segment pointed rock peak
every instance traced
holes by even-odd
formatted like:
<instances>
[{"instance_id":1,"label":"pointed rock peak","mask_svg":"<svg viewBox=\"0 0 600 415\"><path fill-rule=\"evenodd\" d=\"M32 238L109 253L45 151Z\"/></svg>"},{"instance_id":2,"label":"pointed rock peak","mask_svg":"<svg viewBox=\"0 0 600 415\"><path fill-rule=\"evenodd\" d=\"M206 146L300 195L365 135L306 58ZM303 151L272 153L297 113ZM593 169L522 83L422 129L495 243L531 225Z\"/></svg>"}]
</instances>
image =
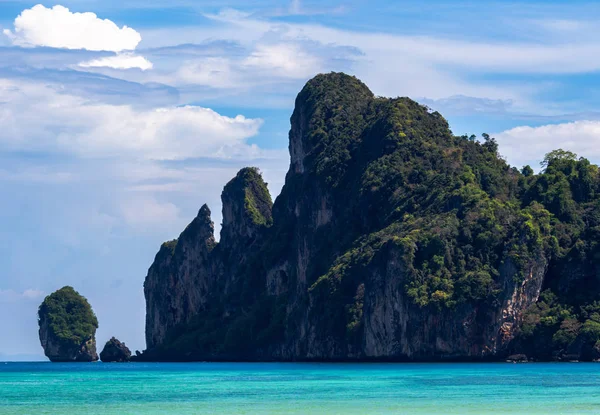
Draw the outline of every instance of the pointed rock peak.
<instances>
[{"instance_id":1,"label":"pointed rock peak","mask_svg":"<svg viewBox=\"0 0 600 415\"><path fill-rule=\"evenodd\" d=\"M254 167L248 167L240 170L234 179L233 179L226 185L222 195L223 203L238 203L241 208L240 212L253 223L257 225L270 225L272 221L272 200L267 185L264 181L258 168ZM229 219L235 219L224 214L224 224L229 222Z\"/></svg>"},{"instance_id":2,"label":"pointed rock peak","mask_svg":"<svg viewBox=\"0 0 600 415\"><path fill-rule=\"evenodd\" d=\"M205 203L200 209L196 217L186 228L182 233L179 238L178 244L182 242L191 242L198 241L206 244L210 249L215 244L214 235L214 224L211 218L211 211Z\"/></svg>"},{"instance_id":3,"label":"pointed rock peak","mask_svg":"<svg viewBox=\"0 0 600 415\"><path fill-rule=\"evenodd\" d=\"M248 167L239 171L235 178L230 181L225 187L222 194L223 212L223 227L220 240L225 241L244 236L249 237L254 236L258 228L272 225L272 200L267 185L264 181L258 168Z\"/></svg>"},{"instance_id":4,"label":"pointed rock peak","mask_svg":"<svg viewBox=\"0 0 600 415\"><path fill-rule=\"evenodd\" d=\"M177 251L181 250L183 246L195 245L199 244L205 247L210 252L217 243L214 238L214 224L211 218L211 211L205 203L200 209L196 217L185 229L180 235L178 239L171 240L163 243L155 258L155 263L161 263L174 256Z\"/></svg>"},{"instance_id":5,"label":"pointed rock peak","mask_svg":"<svg viewBox=\"0 0 600 415\"><path fill-rule=\"evenodd\" d=\"M211 211L207 205L208 204L203 204L198 213L197 218L198 219L204 220L207 221L211 221Z\"/></svg>"}]
</instances>

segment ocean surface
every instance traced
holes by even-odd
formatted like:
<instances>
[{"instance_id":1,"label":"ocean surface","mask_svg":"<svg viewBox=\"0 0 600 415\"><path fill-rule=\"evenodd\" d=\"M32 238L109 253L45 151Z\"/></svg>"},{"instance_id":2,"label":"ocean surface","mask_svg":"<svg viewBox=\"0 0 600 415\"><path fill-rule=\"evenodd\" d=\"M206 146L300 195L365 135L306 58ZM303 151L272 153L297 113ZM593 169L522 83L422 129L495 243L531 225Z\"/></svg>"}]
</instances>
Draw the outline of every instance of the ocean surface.
<instances>
[{"instance_id":1,"label":"ocean surface","mask_svg":"<svg viewBox=\"0 0 600 415\"><path fill-rule=\"evenodd\" d=\"M301 364L241 364L237 363L151 364L102 364L0 363L0 414L103 414L370 414L600 414L600 364Z\"/></svg>"}]
</instances>

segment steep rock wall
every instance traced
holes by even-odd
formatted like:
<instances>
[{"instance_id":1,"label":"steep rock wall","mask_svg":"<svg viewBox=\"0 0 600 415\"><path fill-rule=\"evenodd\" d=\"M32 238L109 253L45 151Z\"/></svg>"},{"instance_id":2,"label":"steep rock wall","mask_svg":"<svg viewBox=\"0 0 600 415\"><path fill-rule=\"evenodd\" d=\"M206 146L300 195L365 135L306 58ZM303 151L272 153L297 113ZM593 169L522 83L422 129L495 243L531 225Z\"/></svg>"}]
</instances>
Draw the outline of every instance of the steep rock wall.
<instances>
[{"instance_id":1,"label":"steep rock wall","mask_svg":"<svg viewBox=\"0 0 600 415\"><path fill-rule=\"evenodd\" d=\"M244 169L223 189L223 225L220 244L215 244L206 214L184 256L182 240L162 247L146 278L148 348L142 359L158 360L432 360L501 358L507 354L525 311L538 300L550 259L550 214L537 204L524 208L515 203L518 175L499 158L494 140L478 143L452 135L443 117L406 98L391 99L377 98L358 79L342 74L318 75L299 93L291 120L290 145L291 162L284 186L273 207L265 185L256 169Z\"/></svg>"}]
</instances>

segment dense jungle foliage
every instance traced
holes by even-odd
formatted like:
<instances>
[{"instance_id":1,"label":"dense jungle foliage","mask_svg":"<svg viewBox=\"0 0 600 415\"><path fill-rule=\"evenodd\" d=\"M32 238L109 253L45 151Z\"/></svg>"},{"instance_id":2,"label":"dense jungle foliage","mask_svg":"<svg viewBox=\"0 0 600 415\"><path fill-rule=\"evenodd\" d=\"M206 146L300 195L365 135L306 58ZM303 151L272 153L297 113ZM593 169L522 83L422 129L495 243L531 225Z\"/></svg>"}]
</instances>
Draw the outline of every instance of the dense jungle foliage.
<instances>
[{"instance_id":1,"label":"dense jungle foliage","mask_svg":"<svg viewBox=\"0 0 600 415\"><path fill-rule=\"evenodd\" d=\"M320 152L316 163L318 175L333 186L339 185L358 196L358 207L345 219L351 223L362 217L363 227L355 234L357 241L310 287L311 292L321 290L328 298L327 311L346 320L349 334L360 328L362 275L376 264L383 251L393 246L401 253L407 271L406 292L419 307L442 307L451 310L465 303L488 305L497 301L504 288L497 283L504 267L516 268L515 278L521 280L542 257L548 264L541 301L528 311L514 345L515 350L526 350L530 355L548 359L573 354L578 350L600 349L600 174L597 166L571 152L559 149L545 155L538 175L529 165L519 170L508 165L500 155L496 140L488 135L453 136L442 116L406 98L392 99L375 98L359 117L341 106L331 106L323 123L328 124L329 136L338 138ZM352 95L344 99L355 107L361 100L357 87L344 89ZM336 122L337 116L346 112L350 114ZM547 351L538 354L542 343Z\"/></svg>"},{"instance_id":2,"label":"dense jungle foliage","mask_svg":"<svg viewBox=\"0 0 600 415\"><path fill-rule=\"evenodd\" d=\"M98 327L98 321L88 301L70 286L66 286L46 297L39 309L38 314L40 322L47 321L50 333L64 345L68 347L78 347L93 337Z\"/></svg>"}]
</instances>

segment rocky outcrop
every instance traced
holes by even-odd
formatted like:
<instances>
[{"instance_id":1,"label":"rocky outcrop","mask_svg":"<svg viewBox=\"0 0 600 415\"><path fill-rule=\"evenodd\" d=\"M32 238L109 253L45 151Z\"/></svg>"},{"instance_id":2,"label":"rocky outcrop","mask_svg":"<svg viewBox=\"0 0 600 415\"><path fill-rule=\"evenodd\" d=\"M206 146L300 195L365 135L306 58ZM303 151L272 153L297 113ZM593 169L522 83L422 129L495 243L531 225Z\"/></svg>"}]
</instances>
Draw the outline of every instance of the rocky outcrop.
<instances>
[{"instance_id":1,"label":"rocky outcrop","mask_svg":"<svg viewBox=\"0 0 600 415\"><path fill-rule=\"evenodd\" d=\"M139 360L450 360L503 359L516 353L514 339L519 333L525 311L537 303L557 246L550 224L552 216L540 203L520 202L526 180L499 157L495 141L486 136L483 143L452 135L443 117L407 98L388 99L375 97L361 81L342 73L315 76L299 94L292 117L289 146L291 161L283 190L273 205L259 172L253 168L242 169L223 191L223 225L219 244L215 240L207 206L177 240L163 245L149 271L144 285L147 304L147 349Z\"/></svg>"},{"instance_id":2,"label":"rocky outcrop","mask_svg":"<svg viewBox=\"0 0 600 415\"><path fill-rule=\"evenodd\" d=\"M99 360L96 350L95 332L98 326L97 318L87 300L71 287L65 287L44 298L44 302L40 305L38 313L39 319L39 337L46 356L53 362L90 362Z\"/></svg>"},{"instance_id":3,"label":"rocky outcrop","mask_svg":"<svg viewBox=\"0 0 600 415\"><path fill-rule=\"evenodd\" d=\"M526 355L522 354L514 354L516 355L511 355L507 357L506 361L510 363L527 363L528 361L528 359Z\"/></svg>"},{"instance_id":4,"label":"rocky outcrop","mask_svg":"<svg viewBox=\"0 0 600 415\"><path fill-rule=\"evenodd\" d=\"M221 247L225 247L231 250L247 249L261 233L262 229L272 224L272 201L267 186L263 181L258 170L254 168L244 168L226 185L221 196L223 207L223 219L221 235Z\"/></svg>"},{"instance_id":5,"label":"rocky outcrop","mask_svg":"<svg viewBox=\"0 0 600 415\"><path fill-rule=\"evenodd\" d=\"M144 290L146 301L146 342L149 349L164 342L167 332L182 324L189 322L191 318L200 312L209 294L213 270L210 255L216 244L214 237L214 225L210 216L210 210L205 204L199 211L197 216L181 234L177 240L164 243L158 253L145 281Z\"/></svg>"},{"instance_id":6,"label":"rocky outcrop","mask_svg":"<svg viewBox=\"0 0 600 415\"><path fill-rule=\"evenodd\" d=\"M214 237L214 225L211 219L209 209L205 204L200 210L198 215L176 240L163 244L152 265L145 280L144 289L146 300L146 342L149 349L162 345L165 341L168 333L176 337L179 329L206 311L211 301L213 306L218 294L237 292L243 287L243 282L238 283L235 278L238 269L247 266L245 259L256 241L272 223L271 211L272 203L267 187L256 168L244 168L226 185L222 195L223 207L223 222L221 234L221 242L217 244Z\"/></svg>"},{"instance_id":7,"label":"rocky outcrop","mask_svg":"<svg viewBox=\"0 0 600 415\"><path fill-rule=\"evenodd\" d=\"M100 355L101 362L109 363L114 362L121 363L130 361L132 355L130 349L123 343L114 337L112 337L105 345Z\"/></svg>"}]
</instances>

